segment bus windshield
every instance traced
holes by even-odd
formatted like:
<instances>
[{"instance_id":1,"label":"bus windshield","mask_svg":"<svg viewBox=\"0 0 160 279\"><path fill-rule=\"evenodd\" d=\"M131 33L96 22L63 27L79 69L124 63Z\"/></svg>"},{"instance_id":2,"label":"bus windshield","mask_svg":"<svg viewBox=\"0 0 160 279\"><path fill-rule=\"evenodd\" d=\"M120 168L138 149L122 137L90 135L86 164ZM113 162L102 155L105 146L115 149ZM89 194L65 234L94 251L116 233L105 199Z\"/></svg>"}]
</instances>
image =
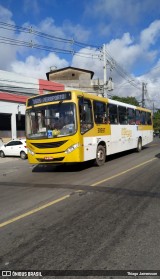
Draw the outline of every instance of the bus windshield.
<instances>
[{"instance_id":1,"label":"bus windshield","mask_svg":"<svg viewBox=\"0 0 160 279\"><path fill-rule=\"evenodd\" d=\"M75 104L71 103L65 103L61 102L58 104L45 105L38 107L33 107L30 109L26 110L26 136L29 140L29 138L35 139L40 138L51 138L72 135L76 132L77 127L76 118L76 113Z\"/></svg>"}]
</instances>

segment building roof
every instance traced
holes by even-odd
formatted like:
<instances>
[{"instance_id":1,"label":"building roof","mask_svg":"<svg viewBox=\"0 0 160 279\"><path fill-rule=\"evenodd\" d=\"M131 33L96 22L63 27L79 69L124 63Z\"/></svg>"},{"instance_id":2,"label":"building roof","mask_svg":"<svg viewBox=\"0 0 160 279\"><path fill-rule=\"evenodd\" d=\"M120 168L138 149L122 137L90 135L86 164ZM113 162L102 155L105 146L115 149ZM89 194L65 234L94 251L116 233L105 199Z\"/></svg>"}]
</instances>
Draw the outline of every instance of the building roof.
<instances>
[{"instance_id":1,"label":"building roof","mask_svg":"<svg viewBox=\"0 0 160 279\"><path fill-rule=\"evenodd\" d=\"M47 78L49 81L49 75L53 73L62 72L66 70L71 69L76 71L80 71L88 73L92 74L91 75L91 80L94 74L94 72L89 70L78 68L73 67L69 66L70 67L67 67L59 69L54 70L46 73Z\"/></svg>"}]
</instances>

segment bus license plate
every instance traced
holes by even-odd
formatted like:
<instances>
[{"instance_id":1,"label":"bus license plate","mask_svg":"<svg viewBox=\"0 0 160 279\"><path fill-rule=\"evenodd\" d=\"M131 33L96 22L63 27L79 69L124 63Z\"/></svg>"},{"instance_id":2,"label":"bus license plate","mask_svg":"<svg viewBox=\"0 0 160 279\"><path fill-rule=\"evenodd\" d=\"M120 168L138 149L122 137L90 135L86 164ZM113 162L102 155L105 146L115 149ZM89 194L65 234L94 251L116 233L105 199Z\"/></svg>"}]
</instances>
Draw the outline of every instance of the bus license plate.
<instances>
[{"instance_id":1,"label":"bus license plate","mask_svg":"<svg viewBox=\"0 0 160 279\"><path fill-rule=\"evenodd\" d=\"M55 159L52 157L44 157L44 160L49 161Z\"/></svg>"}]
</instances>

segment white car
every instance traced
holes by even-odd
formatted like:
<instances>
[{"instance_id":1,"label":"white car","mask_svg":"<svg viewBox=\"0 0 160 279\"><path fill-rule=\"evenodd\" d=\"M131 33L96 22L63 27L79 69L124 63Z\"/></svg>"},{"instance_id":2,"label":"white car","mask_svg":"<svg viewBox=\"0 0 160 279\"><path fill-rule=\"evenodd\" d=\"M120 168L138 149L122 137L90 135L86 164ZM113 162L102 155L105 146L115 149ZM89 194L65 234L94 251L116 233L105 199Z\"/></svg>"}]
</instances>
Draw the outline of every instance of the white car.
<instances>
[{"instance_id":1,"label":"white car","mask_svg":"<svg viewBox=\"0 0 160 279\"><path fill-rule=\"evenodd\" d=\"M0 157L4 158L6 156L20 156L22 160L27 158L27 153L26 140L24 139L14 139L16 140L12 140L5 144L1 146L0 147Z\"/></svg>"},{"instance_id":2,"label":"white car","mask_svg":"<svg viewBox=\"0 0 160 279\"><path fill-rule=\"evenodd\" d=\"M3 144L3 140L4 139L0 138L0 145L1 147L4 143Z\"/></svg>"}]
</instances>

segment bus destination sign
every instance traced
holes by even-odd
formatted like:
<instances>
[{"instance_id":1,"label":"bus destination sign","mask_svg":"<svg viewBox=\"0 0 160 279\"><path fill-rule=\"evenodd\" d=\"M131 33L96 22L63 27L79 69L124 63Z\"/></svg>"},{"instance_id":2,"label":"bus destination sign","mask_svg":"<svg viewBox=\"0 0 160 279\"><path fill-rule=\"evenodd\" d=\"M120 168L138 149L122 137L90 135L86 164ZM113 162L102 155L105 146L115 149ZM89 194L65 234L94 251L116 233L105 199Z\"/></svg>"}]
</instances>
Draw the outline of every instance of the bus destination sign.
<instances>
[{"instance_id":1,"label":"bus destination sign","mask_svg":"<svg viewBox=\"0 0 160 279\"><path fill-rule=\"evenodd\" d=\"M41 104L46 103L54 102L58 101L71 100L71 92L60 92L58 93L52 93L45 95L38 96L34 98L29 99L28 102L28 106L32 106Z\"/></svg>"}]
</instances>

